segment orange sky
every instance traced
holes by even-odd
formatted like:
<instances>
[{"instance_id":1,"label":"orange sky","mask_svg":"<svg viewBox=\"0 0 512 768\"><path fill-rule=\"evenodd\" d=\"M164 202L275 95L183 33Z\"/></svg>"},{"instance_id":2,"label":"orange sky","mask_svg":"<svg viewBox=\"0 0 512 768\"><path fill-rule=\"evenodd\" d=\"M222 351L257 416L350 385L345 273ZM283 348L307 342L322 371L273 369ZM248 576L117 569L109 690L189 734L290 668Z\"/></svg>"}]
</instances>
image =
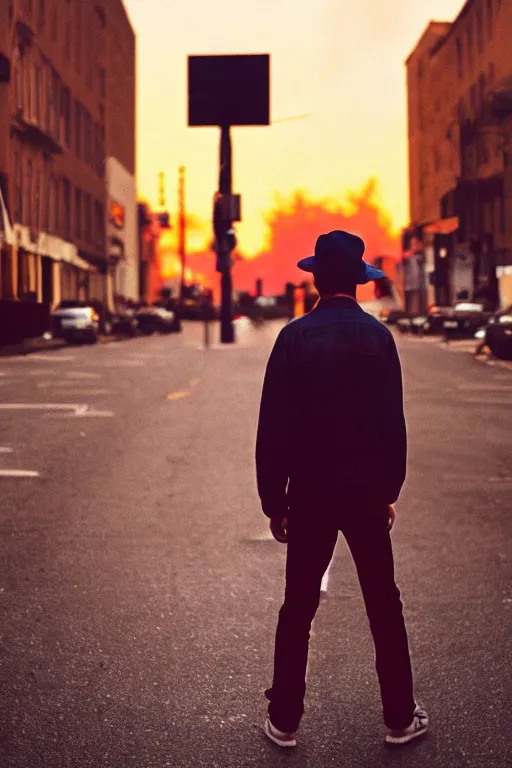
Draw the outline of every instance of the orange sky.
<instances>
[{"instance_id":1,"label":"orange sky","mask_svg":"<svg viewBox=\"0 0 512 768\"><path fill-rule=\"evenodd\" d=\"M225 53L270 53L272 57L272 119L311 113L311 118L259 128L238 128L233 131L234 167L234 190L242 194L244 222L237 226L241 249L248 255L264 251L270 240L265 216L276 207L276 194L286 198L300 188L313 200L327 199L342 205L348 190L361 190L371 176L378 179L379 198L397 230L408 218L405 80L403 62L431 18L452 20L462 5L462 0L317 0L260 0L250 3L239 0L192 0L180 4L164 0L124 0L138 36L138 181L140 194L156 205L159 170L167 174L167 206L175 213L178 166L187 166L187 204L197 223L190 235L190 246L201 248L209 235L213 193L218 181L218 129L187 128L186 62L188 54ZM304 252L310 252L313 243L307 241Z\"/></svg>"}]
</instances>

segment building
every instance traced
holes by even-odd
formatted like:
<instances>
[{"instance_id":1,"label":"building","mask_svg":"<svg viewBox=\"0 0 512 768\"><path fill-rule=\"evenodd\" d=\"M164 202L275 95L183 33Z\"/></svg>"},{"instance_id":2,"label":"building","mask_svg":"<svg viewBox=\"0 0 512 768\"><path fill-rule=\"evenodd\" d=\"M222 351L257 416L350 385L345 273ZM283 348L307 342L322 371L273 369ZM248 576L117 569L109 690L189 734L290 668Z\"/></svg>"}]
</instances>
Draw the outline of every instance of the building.
<instances>
[{"instance_id":1,"label":"building","mask_svg":"<svg viewBox=\"0 0 512 768\"><path fill-rule=\"evenodd\" d=\"M512 54L508 32L512 24L512 3L507 0L467 0L454 22L431 22L407 60L408 126L410 209L410 224L403 237L403 286L408 308L412 311L424 310L431 303L450 304L460 299L482 300L490 307L512 303Z\"/></svg>"},{"instance_id":2,"label":"building","mask_svg":"<svg viewBox=\"0 0 512 768\"><path fill-rule=\"evenodd\" d=\"M24 315L33 335L35 316L42 318L38 326L46 324L49 309L65 299L92 300L110 309L114 290L109 281L109 255L111 264L116 246L136 277L121 275L121 288L129 295L137 296L137 213L134 186L135 160L135 46L133 33L120 0L0 0L0 268L0 299L3 319L12 311L17 321L8 322L19 337L19 325ZM108 140L110 152L107 161L106 146Z\"/></svg>"},{"instance_id":3,"label":"building","mask_svg":"<svg viewBox=\"0 0 512 768\"><path fill-rule=\"evenodd\" d=\"M136 38L125 9L122 0L107 0L106 50L106 98L107 102L106 135L107 226L107 245L109 261L109 305L117 300L139 300L139 254L136 173Z\"/></svg>"}]
</instances>

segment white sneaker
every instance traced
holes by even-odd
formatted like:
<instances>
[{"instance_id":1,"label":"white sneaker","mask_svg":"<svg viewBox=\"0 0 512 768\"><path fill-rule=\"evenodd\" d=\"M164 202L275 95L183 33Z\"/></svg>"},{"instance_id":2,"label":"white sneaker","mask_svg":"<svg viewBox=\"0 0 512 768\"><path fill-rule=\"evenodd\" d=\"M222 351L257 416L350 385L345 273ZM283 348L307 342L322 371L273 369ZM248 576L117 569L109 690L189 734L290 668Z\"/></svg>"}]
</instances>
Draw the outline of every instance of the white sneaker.
<instances>
[{"instance_id":1,"label":"white sneaker","mask_svg":"<svg viewBox=\"0 0 512 768\"><path fill-rule=\"evenodd\" d=\"M273 726L269 718L267 717L263 730L267 737L276 744L280 746L280 747L289 748L295 747L297 743L295 733L288 733L280 731Z\"/></svg>"},{"instance_id":2,"label":"white sneaker","mask_svg":"<svg viewBox=\"0 0 512 768\"><path fill-rule=\"evenodd\" d=\"M413 721L410 726L402 730L396 730L388 729L385 738L386 743L399 745L408 743L410 741L423 735L427 732L429 723L428 715L425 709L417 705L414 711Z\"/></svg>"}]
</instances>

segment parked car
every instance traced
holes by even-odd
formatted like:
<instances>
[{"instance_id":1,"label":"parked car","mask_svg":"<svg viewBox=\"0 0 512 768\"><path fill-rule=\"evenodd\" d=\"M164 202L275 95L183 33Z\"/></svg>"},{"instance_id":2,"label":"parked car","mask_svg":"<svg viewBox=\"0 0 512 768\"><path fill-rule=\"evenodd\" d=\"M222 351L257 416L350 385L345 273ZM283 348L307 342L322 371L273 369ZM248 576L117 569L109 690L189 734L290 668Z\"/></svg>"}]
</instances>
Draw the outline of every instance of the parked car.
<instances>
[{"instance_id":1,"label":"parked car","mask_svg":"<svg viewBox=\"0 0 512 768\"><path fill-rule=\"evenodd\" d=\"M111 331L113 334L134 337L137 335L138 327L138 322L135 310L129 308L118 310L118 312L112 316L111 323Z\"/></svg>"},{"instance_id":2,"label":"parked car","mask_svg":"<svg viewBox=\"0 0 512 768\"><path fill-rule=\"evenodd\" d=\"M485 341L494 356L501 359L512 360L512 304L508 309L495 313L490 319L485 331Z\"/></svg>"},{"instance_id":3,"label":"parked car","mask_svg":"<svg viewBox=\"0 0 512 768\"><path fill-rule=\"evenodd\" d=\"M64 302L52 312L51 319L51 331L54 338L62 338L69 343L85 342L90 343L96 343L98 337L100 326L100 319L98 314L92 306L75 302L75 306L70 306L71 302Z\"/></svg>"},{"instance_id":4,"label":"parked car","mask_svg":"<svg viewBox=\"0 0 512 768\"><path fill-rule=\"evenodd\" d=\"M396 321L396 325L400 333L403 334L411 332L412 324L412 318L409 316L405 316L400 318Z\"/></svg>"},{"instance_id":5,"label":"parked car","mask_svg":"<svg viewBox=\"0 0 512 768\"><path fill-rule=\"evenodd\" d=\"M175 313L160 307L145 307L137 311L135 316L137 321L139 330L146 335L150 335L156 332L165 333L169 333L175 330Z\"/></svg>"},{"instance_id":6,"label":"parked car","mask_svg":"<svg viewBox=\"0 0 512 768\"><path fill-rule=\"evenodd\" d=\"M426 315L414 318L411 322L411 332L420 335L429 335L442 334L444 321L454 316L454 308L441 306L433 306L428 311Z\"/></svg>"},{"instance_id":7,"label":"parked car","mask_svg":"<svg viewBox=\"0 0 512 768\"><path fill-rule=\"evenodd\" d=\"M443 320L443 331L446 338L473 338L478 329L486 325L491 315L489 312L485 312L483 304L464 302L456 305L454 309L453 316Z\"/></svg>"}]
</instances>

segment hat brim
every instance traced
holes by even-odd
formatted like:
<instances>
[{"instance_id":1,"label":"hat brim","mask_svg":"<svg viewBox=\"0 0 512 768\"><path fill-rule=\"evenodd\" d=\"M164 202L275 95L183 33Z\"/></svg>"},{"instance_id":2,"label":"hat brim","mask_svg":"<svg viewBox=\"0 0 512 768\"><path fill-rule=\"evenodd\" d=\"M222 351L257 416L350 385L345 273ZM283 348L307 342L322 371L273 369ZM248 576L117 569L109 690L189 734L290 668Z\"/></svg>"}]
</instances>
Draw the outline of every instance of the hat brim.
<instances>
[{"instance_id":1,"label":"hat brim","mask_svg":"<svg viewBox=\"0 0 512 768\"><path fill-rule=\"evenodd\" d=\"M363 261L362 263L365 269L364 279L359 278L355 280L357 284L365 284L372 281L385 278L386 274L382 271ZM309 256L299 261L297 265L302 271L313 273L316 271L317 261L315 256Z\"/></svg>"}]
</instances>

